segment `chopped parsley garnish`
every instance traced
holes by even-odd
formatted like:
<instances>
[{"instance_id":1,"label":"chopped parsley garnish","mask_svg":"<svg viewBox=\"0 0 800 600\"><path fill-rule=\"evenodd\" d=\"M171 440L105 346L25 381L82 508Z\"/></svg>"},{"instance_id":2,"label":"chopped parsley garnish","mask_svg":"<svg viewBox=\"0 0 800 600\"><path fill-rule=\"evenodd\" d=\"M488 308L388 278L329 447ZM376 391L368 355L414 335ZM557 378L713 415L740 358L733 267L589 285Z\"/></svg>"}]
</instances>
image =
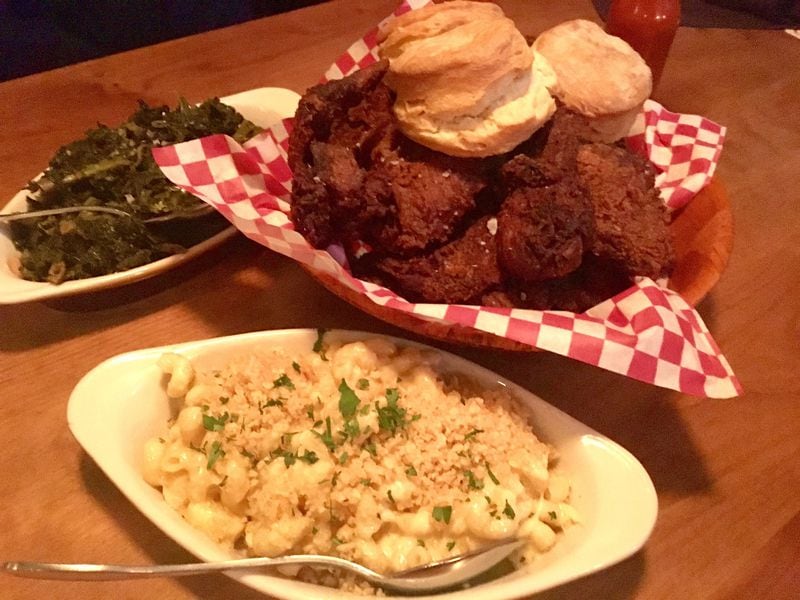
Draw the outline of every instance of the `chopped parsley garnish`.
<instances>
[{"instance_id":1,"label":"chopped parsley garnish","mask_svg":"<svg viewBox=\"0 0 800 600\"><path fill-rule=\"evenodd\" d=\"M343 465L344 464L346 463L349 457L348 453L346 452L342 452L338 459L339 463Z\"/></svg>"},{"instance_id":2,"label":"chopped parsley garnish","mask_svg":"<svg viewBox=\"0 0 800 600\"><path fill-rule=\"evenodd\" d=\"M310 404L305 406L306 411L306 415L313 421L315 420L314 410L313 409L313 405Z\"/></svg>"},{"instance_id":3,"label":"chopped parsley garnish","mask_svg":"<svg viewBox=\"0 0 800 600\"><path fill-rule=\"evenodd\" d=\"M295 371L297 374L301 373L301 368L299 364L295 361L292 362L292 367Z\"/></svg>"},{"instance_id":4,"label":"chopped parsley garnish","mask_svg":"<svg viewBox=\"0 0 800 600\"><path fill-rule=\"evenodd\" d=\"M354 440L361 432L360 426L357 418L351 418L346 420L344 424L343 429L340 433L345 440L349 438Z\"/></svg>"},{"instance_id":5,"label":"chopped parsley garnish","mask_svg":"<svg viewBox=\"0 0 800 600\"><path fill-rule=\"evenodd\" d=\"M338 538L338 537L335 536L331 538L331 541L333 545L337 546L344 543L343 541Z\"/></svg>"},{"instance_id":6,"label":"chopped parsley garnish","mask_svg":"<svg viewBox=\"0 0 800 600\"><path fill-rule=\"evenodd\" d=\"M269 399L265 404L266 407L277 406L283 406L283 402L282 399Z\"/></svg>"},{"instance_id":7,"label":"chopped parsley garnish","mask_svg":"<svg viewBox=\"0 0 800 600\"><path fill-rule=\"evenodd\" d=\"M554 511L550 511L547 513L551 520L557 520L558 516L556 512Z\"/></svg>"},{"instance_id":8,"label":"chopped parsley garnish","mask_svg":"<svg viewBox=\"0 0 800 600\"><path fill-rule=\"evenodd\" d=\"M225 423L227 423L231 416L225 411L220 417L216 418L210 415L203 415L202 420L204 428L209 431L222 431L224 427Z\"/></svg>"},{"instance_id":9,"label":"chopped parsley garnish","mask_svg":"<svg viewBox=\"0 0 800 600\"><path fill-rule=\"evenodd\" d=\"M376 410L378 414L378 420L380 429L388 431L394 435L398 429L402 429L408 425L407 413L406 409L398 407L399 391L395 388L388 388L385 395L387 402L386 406L380 406L376 403Z\"/></svg>"},{"instance_id":10,"label":"chopped parsley garnish","mask_svg":"<svg viewBox=\"0 0 800 600\"><path fill-rule=\"evenodd\" d=\"M331 425L331 421L330 417L326 417L325 422L326 428L325 432L321 433L315 430L311 432L318 436L321 440L332 453L335 449L335 444L333 439Z\"/></svg>"},{"instance_id":11,"label":"chopped parsley garnish","mask_svg":"<svg viewBox=\"0 0 800 600\"><path fill-rule=\"evenodd\" d=\"M362 478L361 477L360 482L363 486L370 486L372 483L371 479L367 478Z\"/></svg>"},{"instance_id":12,"label":"chopped parsley garnish","mask_svg":"<svg viewBox=\"0 0 800 600\"><path fill-rule=\"evenodd\" d=\"M433 508L432 513L434 520L446 523L444 524L449 524L452 513L452 508L449 504L445 506L438 506Z\"/></svg>"},{"instance_id":13,"label":"chopped parsley garnish","mask_svg":"<svg viewBox=\"0 0 800 600\"><path fill-rule=\"evenodd\" d=\"M225 456L225 451L221 449L221 445L219 441L214 441L211 446L210 450L207 456L208 457L207 464L207 469L210 470L214 465L218 459Z\"/></svg>"},{"instance_id":14,"label":"chopped parsley garnish","mask_svg":"<svg viewBox=\"0 0 800 600\"><path fill-rule=\"evenodd\" d=\"M281 435L281 442L283 445L287 445L291 443L291 438L299 432L287 432Z\"/></svg>"},{"instance_id":15,"label":"chopped parsley garnish","mask_svg":"<svg viewBox=\"0 0 800 600\"><path fill-rule=\"evenodd\" d=\"M485 431L477 428L473 428L470 432L465 435L464 438L465 441L469 440L474 439L477 434L482 433Z\"/></svg>"},{"instance_id":16,"label":"chopped parsley garnish","mask_svg":"<svg viewBox=\"0 0 800 600\"><path fill-rule=\"evenodd\" d=\"M395 499L394 499L390 488L388 491L387 489L387 496L392 503L396 503Z\"/></svg>"},{"instance_id":17,"label":"chopped parsley garnish","mask_svg":"<svg viewBox=\"0 0 800 600\"><path fill-rule=\"evenodd\" d=\"M311 451L305 450L303 454L299 454L280 448L271 452L271 456L274 458L283 457L284 463L287 468L293 465L298 460L305 462L308 464L314 464L319 460L315 452Z\"/></svg>"},{"instance_id":18,"label":"chopped parsley garnish","mask_svg":"<svg viewBox=\"0 0 800 600\"><path fill-rule=\"evenodd\" d=\"M313 352L318 353L323 361L327 361L328 360L325 354L325 351L323 343L323 338L326 332L326 330L322 328L317 328L317 338L312 348Z\"/></svg>"},{"instance_id":19,"label":"chopped parsley garnish","mask_svg":"<svg viewBox=\"0 0 800 600\"><path fill-rule=\"evenodd\" d=\"M417 472L414 466L413 465L408 467L405 471L405 473L409 476L416 476Z\"/></svg>"},{"instance_id":20,"label":"chopped parsley garnish","mask_svg":"<svg viewBox=\"0 0 800 600\"><path fill-rule=\"evenodd\" d=\"M449 541L446 546L448 551L452 551L456 544L456 542L454 541Z\"/></svg>"},{"instance_id":21,"label":"chopped parsley garnish","mask_svg":"<svg viewBox=\"0 0 800 600\"><path fill-rule=\"evenodd\" d=\"M375 443L373 442L368 442L363 445L363 448L374 457L376 457L377 453L377 449Z\"/></svg>"},{"instance_id":22,"label":"chopped parsley garnish","mask_svg":"<svg viewBox=\"0 0 800 600\"><path fill-rule=\"evenodd\" d=\"M279 377L273 381L273 387L277 388L278 387L285 387L291 390L295 390L295 386L291 379L284 373Z\"/></svg>"},{"instance_id":23,"label":"chopped parsley garnish","mask_svg":"<svg viewBox=\"0 0 800 600\"><path fill-rule=\"evenodd\" d=\"M349 418L354 416L359 405L360 401L353 389L349 387L344 379L342 379L338 388L340 393L339 410L343 417Z\"/></svg>"},{"instance_id":24,"label":"chopped parsley garnish","mask_svg":"<svg viewBox=\"0 0 800 600\"><path fill-rule=\"evenodd\" d=\"M465 470L464 474L467 478L469 488L472 489L479 490L483 488L484 484L482 480L475 477L474 473L470 470Z\"/></svg>"},{"instance_id":25,"label":"chopped parsley garnish","mask_svg":"<svg viewBox=\"0 0 800 600\"><path fill-rule=\"evenodd\" d=\"M485 465L487 472L488 475L495 485L499 485L499 481L492 471L488 463L488 461Z\"/></svg>"},{"instance_id":26,"label":"chopped parsley garnish","mask_svg":"<svg viewBox=\"0 0 800 600\"><path fill-rule=\"evenodd\" d=\"M357 388L360 390L365 390L369 389L370 385L370 381L364 378L362 378L358 380L357 384Z\"/></svg>"},{"instance_id":27,"label":"chopped parsley garnish","mask_svg":"<svg viewBox=\"0 0 800 600\"><path fill-rule=\"evenodd\" d=\"M505 515L510 519L514 519L515 517L515 512L506 499L504 510L503 508L503 514Z\"/></svg>"},{"instance_id":28,"label":"chopped parsley garnish","mask_svg":"<svg viewBox=\"0 0 800 600\"><path fill-rule=\"evenodd\" d=\"M277 452L277 456L283 456L284 460L284 463L287 468L291 466L295 463L297 459L297 455L289 451L284 450L280 450Z\"/></svg>"}]
</instances>

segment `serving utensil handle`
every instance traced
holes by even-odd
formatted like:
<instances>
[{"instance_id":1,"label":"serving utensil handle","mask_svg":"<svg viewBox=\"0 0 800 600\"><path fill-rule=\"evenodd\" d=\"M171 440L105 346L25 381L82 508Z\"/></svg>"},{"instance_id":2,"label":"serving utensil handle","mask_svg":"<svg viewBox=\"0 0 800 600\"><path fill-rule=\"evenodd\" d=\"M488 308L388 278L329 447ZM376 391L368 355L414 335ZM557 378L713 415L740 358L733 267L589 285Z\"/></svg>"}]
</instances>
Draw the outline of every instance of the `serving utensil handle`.
<instances>
[{"instance_id":1,"label":"serving utensil handle","mask_svg":"<svg viewBox=\"0 0 800 600\"><path fill-rule=\"evenodd\" d=\"M337 557L322 555L295 555L271 558L263 557L236 559L216 562L162 565L135 565L50 563L18 561L3 563L2 568L6 573L21 577L40 579L77 580L101 581L148 578L190 576L225 571L259 569L289 565L303 565L329 567L348 570L354 572L371 581L377 581L383 579L379 574L365 567Z\"/></svg>"},{"instance_id":2,"label":"serving utensil handle","mask_svg":"<svg viewBox=\"0 0 800 600\"><path fill-rule=\"evenodd\" d=\"M21 577L39 579L72 580L87 581L102 581L199 574L208 571L192 569L188 571L178 571L173 567L168 567L168 571L164 573L164 568L159 566L147 567L128 567L119 565L67 564L29 562L6 562L3 566L4 572Z\"/></svg>"},{"instance_id":3,"label":"serving utensil handle","mask_svg":"<svg viewBox=\"0 0 800 600\"><path fill-rule=\"evenodd\" d=\"M247 565L238 560L236 566L226 562L170 565L136 566L116 565L48 563L20 561L3 563L3 570L7 573L21 577L40 579L100 581L147 578L190 576L234 569L266 567L273 564L270 559L259 558L246 561L253 564Z\"/></svg>"}]
</instances>

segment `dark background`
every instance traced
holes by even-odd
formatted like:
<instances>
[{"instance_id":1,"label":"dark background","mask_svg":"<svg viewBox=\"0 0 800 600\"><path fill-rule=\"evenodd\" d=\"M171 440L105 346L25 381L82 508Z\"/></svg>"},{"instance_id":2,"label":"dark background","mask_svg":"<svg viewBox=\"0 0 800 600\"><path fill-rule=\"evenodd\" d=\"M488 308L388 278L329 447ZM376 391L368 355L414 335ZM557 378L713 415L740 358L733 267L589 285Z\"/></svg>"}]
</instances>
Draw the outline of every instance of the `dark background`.
<instances>
[{"instance_id":1,"label":"dark background","mask_svg":"<svg viewBox=\"0 0 800 600\"><path fill-rule=\"evenodd\" d=\"M218 28L321 2L316 0L0 0L0 81L14 78L114 53Z\"/></svg>"},{"instance_id":2,"label":"dark background","mask_svg":"<svg viewBox=\"0 0 800 600\"><path fill-rule=\"evenodd\" d=\"M14 78L114 53L200 32L227 26L321 2L314 0L0 0L0 81ZM735 27L758 28L797 27L800 20L800 0L683 0L682 25L696 27ZM593 0L599 14L604 15L611 0Z\"/></svg>"}]
</instances>

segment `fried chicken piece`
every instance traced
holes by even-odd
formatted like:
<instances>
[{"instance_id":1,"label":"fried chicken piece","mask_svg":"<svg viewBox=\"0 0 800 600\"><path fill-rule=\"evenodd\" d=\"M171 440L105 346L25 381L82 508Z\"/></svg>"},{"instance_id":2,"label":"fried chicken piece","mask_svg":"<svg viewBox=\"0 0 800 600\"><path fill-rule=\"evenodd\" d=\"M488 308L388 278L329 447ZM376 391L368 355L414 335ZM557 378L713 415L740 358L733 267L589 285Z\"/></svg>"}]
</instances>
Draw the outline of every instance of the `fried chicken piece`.
<instances>
[{"instance_id":1,"label":"fried chicken piece","mask_svg":"<svg viewBox=\"0 0 800 600\"><path fill-rule=\"evenodd\" d=\"M390 91L382 82L389 63L381 61L345 78L313 86L302 96L296 112L293 130L289 140L288 161L294 175L307 170L311 165L309 153L311 141L332 142L345 147L353 148L367 134L391 122L391 106L393 102Z\"/></svg>"},{"instance_id":2,"label":"fried chicken piece","mask_svg":"<svg viewBox=\"0 0 800 600\"><path fill-rule=\"evenodd\" d=\"M631 286L633 281L622 266L587 253L581 263L580 267L565 277L535 283L507 282L504 290L495 290L484 295L481 300L482 305L496 307L512 307L542 310L562 310L580 313L621 292Z\"/></svg>"},{"instance_id":3,"label":"fried chicken piece","mask_svg":"<svg viewBox=\"0 0 800 600\"><path fill-rule=\"evenodd\" d=\"M375 267L381 275L396 285L389 285L410 300L417 301L452 303L463 303L472 301L493 286L499 285L502 278L497 262L495 238L488 225L491 218L487 216L478 220L467 229L463 236L425 256L404 259L386 258L376 262Z\"/></svg>"},{"instance_id":4,"label":"fried chicken piece","mask_svg":"<svg viewBox=\"0 0 800 600\"><path fill-rule=\"evenodd\" d=\"M404 141L397 148L380 152L364 186L365 204L391 206L390 216L377 226L362 229L366 240L378 251L395 256L410 256L444 244L451 239L465 216L475 209L475 196L487 185L479 170L468 160L445 156L440 153L420 148L414 142Z\"/></svg>"},{"instance_id":5,"label":"fried chicken piece","mask_svg":"<svg viewBox=\"0 0 800 600\"><path fill-rule=\"evenodd\" d=\"M549 122L529 139L513 151L514 156L501 167L501 174L505 189L510 191L520 186L538 187L553 184L566 177L574 176L578 150L582 142L580 132L586 128L584 117L561 106Z\"/></svg>"},{"instance_id":6,"label":"fried chicken piece","mask_svg":"<svg viewBox=\"0 0 800 600\"><path fill-rule=\"evenodd\" d=\"M585 251L591 243L594 227L592 208L583 191L573 178L564 178L560 182L544 187L521 187L512 192L505 201L497 219L497 252L500 265L507 274L522 281L532 282L564 276L578 268Z\"/></svg>"},{"instance_id":7,"label":"fried chicken piece","mask_svg":"<svg viewBox=\"0 0 800 600\"><path fill-rule=\"evenodd\" d=\"M363 183L365 175L364 170L360 168L352 151L346 147L323 142L311 141L310 150L315 170L315 176L324 182L337 201L341 202L359 191Z\"/></svg>"},{"instance_id":8,"label":"fried chicken piece","mask_svg":"<svg viewBox=\"0 0 800 600\"><path fill-rule=\"evenodd\" d=\"M325 247L340 238L342 221L359 212L360 205L353 201L363 177L358 160L361 144L390 125L392 98L382 79L388 65L382 62L359 71L349 77L310 88L300 101L288 149L288 162L293 174L292 219L299 231L316 247Z\"/></svg>"},{"instance_id":9,"label":"fried chicken piece","mask_svg":"<svg viewBox=\"0 0 800 600\"><path fill-rule=\"evenodd\" d=\"M595 217L595 239L591 248L592 253L599 257L608 259L622 265L630 275L645 276L656 279L670 274L674 261L674 253L668 227L668 215L655 187L653 169L647 161L621 147L602 144L587 144L580 147L577 157L578 176L592 203Z\"/></svg>"},{"instance_id":10,"label":"fried chicken piece","mask_svg":"<svg viewBox=\"0 0 800 600\"><path fill-rule=\"evenodd\" d=\"M577 153L581 143L576 133L583 127L583 118L561 107L546 127L517 149L520 153L509 160L500 169L501 183L499 187L507 196L498 215L498 254L501 267L510 277L529 282L561 277L578 268L585 251L591 243L594 227L592 206L575 177Z\"/></svg>"},{"instance_id":11,"label":"fried chicken piece","mask_svg":"<svg viewBox=\"0 0 800 600\"><path fill-rule=\"evenodd\" d=\"M393 94L381 81L385 70L384 62L341 80L330 82L310 89L300 103L289 148L289 163L294 175L292 206L292 218L299 231L316 247L325 247L336 240L348 244L364 241L381 254L400 256L419 254L449 241L465 216L475 208L475 197L486 185L479 162L446 156L418 145L400 135L392 110Z\"/></svg>"}]
</instances>

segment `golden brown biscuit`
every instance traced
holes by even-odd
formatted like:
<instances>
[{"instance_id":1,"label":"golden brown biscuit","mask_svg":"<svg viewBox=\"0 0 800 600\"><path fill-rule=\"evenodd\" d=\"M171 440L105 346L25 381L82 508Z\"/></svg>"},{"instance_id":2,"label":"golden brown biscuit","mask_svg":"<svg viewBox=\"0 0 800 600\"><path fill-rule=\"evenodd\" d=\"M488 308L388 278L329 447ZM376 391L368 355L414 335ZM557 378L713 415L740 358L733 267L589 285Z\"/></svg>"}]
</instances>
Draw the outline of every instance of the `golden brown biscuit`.
<instances>
[{"instance_id":1,"label":"golden brown biscuit","mask_svg":"<svg viewBox=\"0 0 800 600\"><path fill-rule=\"evenodd\" d=\"M652 90L652 76L649 68L639 54L620 38L606 34L596 23L583 20L573 20L558 25L544 32L534 41L533 48L539 68L550 72L546 79L549 91L569 108L591 118L593 137L596 141L612 142L626 135Z\"/></svg>"},{"instance_id":2,"label":"golden brown biscuit","mask_svg":"<svg viewBox=\"0 0 800 600\"><path fill-rule=\"evenodd\" d=\"M398 94L394 109L403 133L423 145L456 156L488 156L508 151L529 137L553 114L556 105L534 69L533 55L524 37L496 5L478 2L454 1L409 12L395 20L383 34L379 53L391 63L385 82Z\"/></svg>"}]
</instances>

